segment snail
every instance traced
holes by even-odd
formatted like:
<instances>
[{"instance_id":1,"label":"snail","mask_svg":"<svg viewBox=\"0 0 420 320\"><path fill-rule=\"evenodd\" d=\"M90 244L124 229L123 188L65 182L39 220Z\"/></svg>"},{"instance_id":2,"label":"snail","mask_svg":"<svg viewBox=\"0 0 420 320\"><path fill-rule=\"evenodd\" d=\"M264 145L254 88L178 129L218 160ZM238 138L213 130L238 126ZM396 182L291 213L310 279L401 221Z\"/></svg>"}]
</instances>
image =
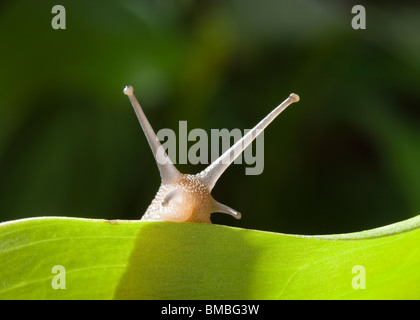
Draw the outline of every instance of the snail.
<instances>
[{"instance_id":1,"label":"snail","mask_svg":"<svg viewBox=\"0 0 420 320\"><path fill-rule=\"evenodd\" d=\"M144 113L136 97L132 86L126 86L123 91L128 97L132 105L149 144L151 148L161 176L161 185L154 199L140 220L152 221L192 222L201 223L211 223L210 215L215 212L227 213L237 219L241 219L241 213L217 201L212 197L211 192L218 179L229 166L262 131L289 105L299 101L299 96L293 93L283 102L279 105L252 129L205 169L196 175L183 174L178 171L166 153Z\"/></svg>"}]
</instances>

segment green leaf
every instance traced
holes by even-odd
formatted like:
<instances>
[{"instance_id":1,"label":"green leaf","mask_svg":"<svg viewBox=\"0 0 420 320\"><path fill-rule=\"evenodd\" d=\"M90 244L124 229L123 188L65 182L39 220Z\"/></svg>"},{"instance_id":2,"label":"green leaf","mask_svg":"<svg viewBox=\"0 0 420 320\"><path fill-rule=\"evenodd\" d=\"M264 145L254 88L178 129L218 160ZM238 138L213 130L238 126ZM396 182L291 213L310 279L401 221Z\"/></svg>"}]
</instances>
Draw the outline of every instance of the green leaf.
<instances>
[{"instance_id":1,"label":"green leaf","mask_svg":"<svg viewBox=\"0 0 420 320\"><path fill-rule=\"evenodd\" d=\"M385 227L352 234L317 236L299 236L204 224L156 222L94 220L58 217L25 219L0 224L0 299L389 299L420 299L420 253L418 244L420 239L420 215L411 219ZM52 272L53 266L63 266L64 270ZM65 289L54 289L53 284L65 285ZM365 282L365 289L360 288Z\"/></svg>"}]
</instances>

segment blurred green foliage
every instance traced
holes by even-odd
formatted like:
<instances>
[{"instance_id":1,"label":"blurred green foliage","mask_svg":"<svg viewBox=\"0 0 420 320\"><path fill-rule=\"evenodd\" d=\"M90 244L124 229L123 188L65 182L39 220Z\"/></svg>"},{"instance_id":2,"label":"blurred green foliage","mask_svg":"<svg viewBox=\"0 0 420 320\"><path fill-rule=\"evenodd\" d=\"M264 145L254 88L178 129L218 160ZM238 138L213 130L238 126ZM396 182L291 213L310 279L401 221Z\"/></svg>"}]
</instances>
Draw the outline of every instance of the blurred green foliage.
<instances>
[{"instance_id":1,"label":"blurred green foliage","mask_svg":"<svg viewBox=\"0 0 420 320\"><path fill-rule=\"evenodd\" d=\"M282 114L265 132L265 170L260 176L245 176L245 165L235 165L227 170L212 192L216 199L242 212L243 218L239 221L217 214L213 215L213 222L249 228L289 233L318 234L356 231L388 224L420 214L420 5L407 3L365 5L367 13L367 30L351 29L351 7L357 2L310 0L303 1L247 0L207 1L60 1L66 9L67 30L53 30L51 25L53 1L13 1L1 2L0 14L0 221L37 216L67 216L118 219L139 219L159 188L160 180L151 152L129 103L121 91L125 85L132 84L155 132L165 127L178 131L178 120L187 120L189 129L202 128L210 132L210 128L251 128L291 92L299 93L301 101ZM197 173L206 166L176 165L183 173Z\"/></svg>"}]
</instances>

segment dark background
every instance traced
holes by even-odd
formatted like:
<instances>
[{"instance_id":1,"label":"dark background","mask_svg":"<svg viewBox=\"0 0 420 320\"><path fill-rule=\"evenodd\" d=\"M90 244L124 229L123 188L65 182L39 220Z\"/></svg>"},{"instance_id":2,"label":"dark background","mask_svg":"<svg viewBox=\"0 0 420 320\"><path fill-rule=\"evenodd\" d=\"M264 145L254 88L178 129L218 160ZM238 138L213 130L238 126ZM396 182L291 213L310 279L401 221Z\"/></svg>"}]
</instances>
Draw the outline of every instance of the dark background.
<instances>
[{"instance_id":1,"label":"dark background","mask_svg":"<svg viewBox=\"0 0 420 320\"><path fill-rule=\"evenodd\" d=\"M245 165L234 165L226 171L212 192L215 199L242 212L242 221L218 213L211 216L215 223L277 232L307 234L339 233L363 230L396 222L420 213L420 5L409 2L368 2L308 0L273 1L230 0L222 1L28 1L1 1L0 9L0 221L39 216L65 216L114 219L139 219L153 198L160 184L159 174L151 152L127 98L121 91L126 84L132 85L154 129L170 128L177 132L179 120L187 120L189 129L202 128L210 133L211 128L251 128L292 92L298 93L302 100L288 109L268 127L265 133L265 169L260 176L245 176ZM357 4L365 4L367 16L367 30L353 30L351 8ZM51 28L52 6L60 4L66 8L66 30L55 30ZM184 173L198 173L205 165L176 165Z\"/></svg>"}]
</instances>

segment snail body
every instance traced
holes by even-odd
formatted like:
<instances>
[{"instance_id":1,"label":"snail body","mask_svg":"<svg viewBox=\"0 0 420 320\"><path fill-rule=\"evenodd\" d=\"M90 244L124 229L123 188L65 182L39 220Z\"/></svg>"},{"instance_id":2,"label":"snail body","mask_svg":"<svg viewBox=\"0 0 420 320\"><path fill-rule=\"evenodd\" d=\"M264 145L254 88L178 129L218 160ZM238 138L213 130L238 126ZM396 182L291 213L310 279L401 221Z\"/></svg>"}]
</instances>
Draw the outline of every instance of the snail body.
<instances>
[{"instance_id":1,"label":"snail body","mask_svg":"<svg viewBox=\"0 0 420 320\"><path fill-rule=\"evenodd\" d=\"M211 192L217 181L223 173L230 165L261 132L288 106L294 102L299 101L299 96L293 93L283 102L271 112L243 137L204 170L195 175L183 174L178 171L166 153L146 117L139 103L134 94L133 86L126 86L123 91L129 98L154 155L160 174L162 182L160 187L155 197L140 220L157 221L211 223L210 217L212 212L219 212L231 215L237 219L241 219L241 213L225 205L218 202L212 197Z\"/></svg>"}]
</instances>

